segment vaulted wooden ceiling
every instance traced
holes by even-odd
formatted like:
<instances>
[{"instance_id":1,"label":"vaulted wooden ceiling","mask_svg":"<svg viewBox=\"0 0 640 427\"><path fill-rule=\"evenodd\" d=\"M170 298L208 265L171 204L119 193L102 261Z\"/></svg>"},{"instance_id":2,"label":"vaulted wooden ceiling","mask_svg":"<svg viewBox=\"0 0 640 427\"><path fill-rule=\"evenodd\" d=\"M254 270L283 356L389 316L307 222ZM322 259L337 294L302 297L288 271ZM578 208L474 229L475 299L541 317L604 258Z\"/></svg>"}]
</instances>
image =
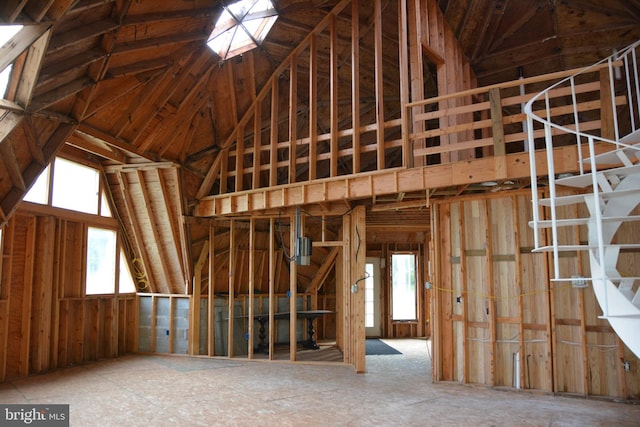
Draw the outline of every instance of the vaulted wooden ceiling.
<instances>
[{"instance_id":1,"label":"vaulted wooden ceiling","mask_svg":"<svg viewBox=\"0 0 640 427\"><path fill-rule=\"evenodd\" d=\"M42 170L59 150L80 150L104 168L122 218L128 218L130 234L157 236L152 228L172 220L174 226L166 226L166 239L184 240L189 233L178 219L189 214L202 180L214 162L220 148L272 74L306 36L335 6L349 0L273 0L280 16L261 48L224 62L208 49L205 43L222 8L219 0L8 0L0 4L0 24L23 24L28 28L0 50L0 69L12 63L14 72L5 100L0 101L0 223L4 223ZM480 85L516 79L520 66L525 77L590 64L640 38L640 0L436 0L475 70ZM161 289L168 292L181 291L188 276L188 247L176 245L171 252L177 261L165 270L179 273L168 281L177 285ZM389 27L397 26L397 0L382 0L383 16ZM134 185L144 198L147 214L137 213L127 189ZM371 28L365 0L361 0L361 38L365 41ZM385 64L397 65L397 50L384 51ZM365 94L374 78L362 72L362 90ZM387 73L385 85L398 86L396 73ZM435 85L425 88L428 95L435 96ZM399 106L386 113L388 117L399 114ZM347 107L341 120L350 120ZM192 241L203 238L192 231ZM166 164L178 165L175 173ZM350 74L337 77L349 81Z\"/></svg>"},{"instance_id":2,"label":"vaulted wooden ceiling","mask_svg":"<svg viewBox=\"0 0 640 427\"><path fill-rule=\"evenodd\" d=\"M481 85L513 80L519 77L518 68L521 67L525 77L590 65L612 54L614 49L619 49L640 38L640 0L479 0L437 0L439 5L462 47L472 64Z\"/></svg>"}]
</instances>

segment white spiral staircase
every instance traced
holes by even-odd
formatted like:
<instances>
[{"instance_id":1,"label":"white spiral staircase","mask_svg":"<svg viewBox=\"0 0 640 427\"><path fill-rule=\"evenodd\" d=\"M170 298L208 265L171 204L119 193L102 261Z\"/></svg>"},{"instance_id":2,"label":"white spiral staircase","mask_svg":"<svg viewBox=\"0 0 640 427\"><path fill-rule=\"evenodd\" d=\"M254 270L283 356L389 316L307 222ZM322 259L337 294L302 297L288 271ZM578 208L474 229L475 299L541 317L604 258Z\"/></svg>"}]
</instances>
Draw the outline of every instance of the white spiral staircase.
<instances>
[{"instance_id":1,"label":"white spiral staircase","mask_svg":"<svg viewBox=\"0 0 640 427\"><path fill-rule=\"evenodd\" d=\"M548 88L526 103L528 138L532 180L533 220L530 224L535 230L535 251L553 251L553 280L570 282L574 286L587 286L591 284L603 314L619 337L636 356L640 358L640 277L624 277L618 270L618 259L623 250L640 250L640 243L616 234L622 225L631 222L636 229L640 224L639 206L640 200L640 92L639 70L640 40L620 52ZM579 111L579 105L586 101L577 97L575 87L591 78L595 73L602 87L609 92L600 97L600 123L611 123L613 139L603 137L606 131L582 132L580 126L587 116L599 113ZM579 174L568 176L555 176L553 147L572 141L578 145L579 156L588 149L588 155L580 159ZM549 198L539 199L535 153L535 136L543 131L547 157ZM590 277L562 272L559 254L563 251L589 251ZM576 244L574 234L560 231L560 227L587 226L588 242ZM565 105L557 106L557 100L551 101L550 92L562 88L570 92ZM571 218L566 212L578 213L579 209L566 209L568 205L586 203L589 217ZM569 195L557 195L557 186L581 188L584 193ZM540 230L550 229L550 246L540 245ZM540 219L540 207L547 207L549 220ZM596 148L604 145L611 145L611 150L598 155Z\"/></svg>"}]
</instances>

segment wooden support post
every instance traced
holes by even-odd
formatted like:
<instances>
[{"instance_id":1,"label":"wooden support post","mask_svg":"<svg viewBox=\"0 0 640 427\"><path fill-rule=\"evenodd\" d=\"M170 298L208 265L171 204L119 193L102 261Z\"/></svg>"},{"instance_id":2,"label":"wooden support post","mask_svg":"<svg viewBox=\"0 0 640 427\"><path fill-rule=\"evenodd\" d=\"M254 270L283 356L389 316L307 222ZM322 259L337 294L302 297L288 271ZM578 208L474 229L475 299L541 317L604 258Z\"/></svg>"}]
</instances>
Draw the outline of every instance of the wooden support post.
<instances>
[{"instance_id":1,"label":"wooden support post","mask_svg":"<svg viewBox=\"0 0 640 427\"><path fill-rule=\"evenodd\" d=\"M351 290L351 260L352 253L351 248L352 230L352 216L348 214L343 217L342 235L343 243L343 252L342 261L340 268L342 283L336 296L337 302L341 303L340 317L342 346L344 357L344 362L350 364L354 364L352 347L353 345L353 340L351 332L352 317Z\"/></svg>"},{"instance_id":2,"label":"wooden support post","mask_svg":"<svg viewBox=\"0 0 640 427\"><path fill-rule=\"evenodd\" d=\"M600 94L601 116L601 136L611 140L615 140L614 113L615 115L611 90L611 76L608 68L600 68Z\"/></svg>"},{"instance_id":3,"label":"wooden support post","mask_svg":"<svg viewBox=\"0 0 640 427\"><path fill-rule=\"evenodd\" d=\"M422 30L420 10L421 0L413 0L408 2L408 36L410 56L410 95L412 100L420 100L424 99L423 63L422 42ZM426 156L414 157L413 150L426 147L425 140L422 139L418 141L414 141L410 149L413 166L422 166L426 165ZM424 129L424 121L413 122L413 132L422 132ZM414 112L410 116L421 112L422 107L414 107Z\"/></svg>"},{"instance_id":4,"label":"wooden support post","mask_svg":"<svg viewBox=\"0 0 640 427\"><path fill-rule=\"evenodd\" d=\"M366 370L365 345L366 334L365 327L365 294L364 279L366 275L366 212L364 206L359 206L352 211L353 223L351 245L352 256L351 269L352 283L358 285L358 290L352 294L352 308L351 313L353 337L354 363L356 372L363 374Z\"/></svg>"},{"instance_id":5,"label":"wooden support post","mask_svg":"<svg viewBox=\"0 0 640 427\"><path fill-rule=\"evenodd\" d=\"M276 253L275 242L275 219L270 217L269 224L269 264L268 291L269 295L268 302L268 308L269 320L268 324L269 360L273 360L274 354L274 333L275 329L274 324L275 300L275 283L276 261L275 257Z\"/></svg>"},{"instance_id":6,"label":"wooden support post","mask_svg":"<svg viewBox=\"0 0 640 427\"><path fill-rule=\"evenodd\" d=\"M32 302L32 294L33 288L36 245L36 222L35 217L29 215L27 230L25 254L26 265L25 265L22 279L23 281L22 308L22 314L20 322L20 331L22 338L20 342L18 366L18 375L25 376L29 375L30 358L29 353L30 346L31 313L33 307Z\"/></svg>"},{"instance_id":7,"label":"wooden support post","mask_svg":"<svg viewBox=\"0 0 640 427\"><path fill-rule=\"evenodd\" d=\"M400 104L403 106L409 103L409 76L408 41L408 37L407 8L406 1L399 1L400 5L398 29L399 33L398 37L399 43L399 64L400 86ZM402 167L413 167L413 157L411 153L409 135L409 123L410 119L408 110L405 107L401 108L402 128Z\"/></svg>"},{"instance_id":8,"label":"wooden support post","mask_svg":"<svg viewBox=\"0 0 640 427\"><path fill-rule=\"evenodd\" d=\"M235 315L234 310L235 291L234 282L235 278L234 271L236 255L235 250L236 252L235 220L230 220L229 241L229 258L228 267L229 269L228 278L228 347L227 354L229 358L233 357L234 337L234 319Z\"/></svg>"},{"instance_id":9,"label":"wooden support post","mask_svg":"<svg viewBox=\"0 0 640 427\"><path fill-rule=\"evenodd\" d=\"M359 32L359 0L352 0L351 46L352 76L351 82L352 90L352 130L353 128L352 143L353 152L352 159L352 173L360 173L360 167L360 113L360 62L359 41L360 37Z\"/></svg>"},{"instance_id":10,"label":"wooden support post","mask_svg":"<svg viewBox=\"0 0 640 427\"><path fill-rule=\"evenodd\" d=\"M236 145L236 156L235 173L236 171L235 180L235 191L239 192L243 190L243 185L244 153L244 147L245 149L244 140L245 136L244 127L240 126L237 130L238 138Z\"/></svg>"},{"instance_id":11,"label":"wooden support post","mask_svg":"<svg viewBox=\"0 0 640 427\"><path fill-rule=\"evenodd\" d=\"M248 313L248 358L253 359L254 339L254 325L255 303L254 299L255 291L255 219L251 216L249 224L249 260L248 285L249 287L248 292L249 296Z\"/></svg>"},{"instance_id":12,"label":"wooden support post","mask_svg":"<svg viewBox=\"0 0 640 427\"><path fill-rule=\"evenodd\" d=\"M553 255L549 252L544 258L544 277L541 281L545 287L548 286L549 291L545 293L545 306L548 308L547 313L549 320L547 324L547 348L550 349L550 357L552 361L551 367L548 371L548 383L552 385L552 392L559 391L557 372L558 374L557 361L557 349L555 345L555 339L557 338L556 329L555 294L554 283L550 279L549 275L552 270L552 261ZM543 232L540 245L548 244L546 241L547 234ZM545 217L546 210L544 210L540 219L550 219ZM549 197L549 194L539 194L540 198Z\"/></svg>"},{"instance_id":13,"label":"wooden support post","mask_svg":"<svg viewBox=\"0 0 640 427\"><path fill-rule=\"evenodd\" d=\"M484 199L485 211L486 260L488 284L488 293L486 297L485 307L487 307L489 318L489 382L491 386L496 386L496 366L498 353L497 350L497 336L496 303L495 298L496 294L494 273L495 269L493 255L493 251L494 245L493 240L491 199Z\"/></svg>"},{"instance_id":14,"label":"wooden support post","mask_svg":"<svg viewBox=\"0 0 640 427\"><path fill-rule=\"evenodd\" d=\"M506 154L505 145L502 109L500 92L500 88L494 88L489 90L490 107L492 127L494 154L496 156L503 156Z\"/></svg>"},{"instance_id":15,"label":"wooden support post","mask_svg":"<svg viewBox=\"0 0 640 427\"><path fill-rule=\"evenodd\" d=\"M375 78L376 114L376 142L377 164L377 169L380 170L384 169L386 165L385 158L385 149L384 145L385 139L384 119L385 121L384 106L384 80L382 22L382 9L381 0L375 0L374 5L374 56Z\"/></svg>"},{"instance_id":16,"label":"wooden support post","mask_svg":"<svg viewBox=\"0 0 640 427\"><path fill-rule=\"evenodd\" d=\"M262 130L262 105L259 101L255 103L254 118L254 127L253 158L252 185L253 190L260 188L260 169L262 162L261 142Z\"/></svg>"},{"instance_id":17,"label":"wooden support post","mask_svg":"<svg viewBox=\"0 0 640 427\"><path fill-rule=\"evenodd\" d=\"M460 272L460 293L462 309L462 335L459 339L463 354L463 372L464 382L469 382L469 371L470 367L469 360L469 342L466 337L469 337L469 319L470 299L468 290L466 249L465 216L465 206L463 202L456 203L458 211L458 222L457 226L460 231L459 242ZM452 339L452 346L457 345L456 341ZM455 323L453 327L455 329Z\"/></svg>"},{"instance_id":18,"label":"wooden support post","mask_svg":"<svg viewBox=\"0 0 640 427\"><path fill-rule=\"evenodd\" d=\"M271 87L271 113L270 136L270 154L269 177L269 186L276 186L277 184L278 169L277 165L278 161L278 142L279 96L279 80L275 78L272 78Z\"/></svg>"},{"instance_id":19,"label":"wooden support post","mask_svg":"<svg viewBox=\"0 0 640 427\"><path fill-rule=\"evenodd\" d=\"M519 363L519 371L520 373L519 382L522 388L533 388L525 382L525 371L526 349L525 345L524 312L523 291L522 262L521 250L522 242L520 232L521 222L518 196L511 196L512 204L512 215L514 219L515 260L515 264L517 268L516 275L516 285L518 297L518 319L519 349L520 354Z\"/></svg>"},{"instance_id":20,"label":"wooden support post","mask_svg":"<svg viewBox=\"0 0 640 427\"><path fill-rule=\"evenodd\" d=\"M587 336L587 314L585 310L585 295L584 291L578 291L578 302L580 318L580 339L582 358L582 373L583 395L587 397L591 389L590 372ZM576 271L581 272L585 271L583 264L582 252L578 251L576 257ZM573 231L574 240L573 244L578 245L580 244L580 227L576 225L572 227ZM565 207L572 210L571 218L579 218L578 205L576 205Z\"/></svg>"},{"instance_id":21,"label":"wooden support post","mask_svg":"<svg viewBox=\"0 0 640 427\"><path fill-rule=\"evenodd\" d=\"M297 295L297 263L294 261L290 261L290 285L289 289L290 321L290 361L296 361L297 343L297 309L296 305ZM294 216L290 216L290 255L294 256L295 252L296 238L298 223L297 225Z\"/></svg>"},{"instance_id":22,"label":"wooden support post","mask_svg":"<svg viewBox=\"0 0 640 427\"><path fill-rule=\"evenodd\" d=\"M289 93L289 168L289 183L294 183L298 179L296 178L297 172L296 164L297 154L297 129L298 87L297 55L292 55L290 59L290 70ZM309 106L311 115L313 110L317 108L311 100Z\"/></svg>"},{"instance_id":23,"label":"wooden support post","mask_svg":"<svg viewBox=\"0 0 640 427\"><path fill-rule=\"evenodd\" d=\"M318 147L317 147L318 133L318 58L316 37L314 33L310 35L309 58L309 123L308 168L308 180L316 179L317 175L317 159Z\"/></svg>"},{"instance_id":24,"label":"wooden support post","mask_svg":"<svg viewBox=\"0 0 640 427\"><path fill-rule=\"evenodd\" d=\"M215 262L215 228L210 223L209 230L209 248L208 283L208 309L207 322L208 332L207 351L209 356L215 356L215 276L214 272Z\"/></svg>"},{"instance_id":25,"label":"wooden support post","mask_svg":"<svg viewBox=\"0 0 640 427\"><path fill-rule=\"evenodd\" d=\"M168 350L169 354L174 353L174 340L173 338L175 334L174 310L175 308L175 298L170 296L169 299L169 310L168 319L169 323L168 327L169 331L168 344ZM197 348L195 354L200 354ZM199 339L195 341L197 341L199 345ZM199 312L198 315L199 318Z\"/></svg>"},{"instance_id":26,"label":"wooden support post","mask_svg":"<svg viewBox=\"0 0 640 427\"><path fill-rule=\"evenodd\" d=\"M205 242L195 266L193 282L193 291L191 297L191 325L189 334L190 336L189 342L190 346L189 354L194 355L199 354L200 342L200 332L201 322L200 317L202 285L202 271L207 258L209 254L209 247L208 242Z\"/></svg>"},{"instance_id":27,"label":"wooden support post","mask_svg":"<svg viewBox=\"0 0 640 427\"><path fill-rule=\"evenodd\" d=\"M330 128L331 132L330 141L330 177L337 176L338 164L338 138L339 126L338 115L339 95L338 52L339 51L336 17L331 13L329 22L330 40Z\"/></svg>"},{"instance_id":28,"label":"wooden support post","mask_svg":"<svg viewBox=\"0 0 640 427\"><path fill-rule=\"evenodd\" d=\"M157 296L152 294L151 299L151 320L150 343L150 350L152 353L155 352L156 346L156 338L157 316ZM194 342L191 339L190 342Z\"/></svg>"}]
</instances>

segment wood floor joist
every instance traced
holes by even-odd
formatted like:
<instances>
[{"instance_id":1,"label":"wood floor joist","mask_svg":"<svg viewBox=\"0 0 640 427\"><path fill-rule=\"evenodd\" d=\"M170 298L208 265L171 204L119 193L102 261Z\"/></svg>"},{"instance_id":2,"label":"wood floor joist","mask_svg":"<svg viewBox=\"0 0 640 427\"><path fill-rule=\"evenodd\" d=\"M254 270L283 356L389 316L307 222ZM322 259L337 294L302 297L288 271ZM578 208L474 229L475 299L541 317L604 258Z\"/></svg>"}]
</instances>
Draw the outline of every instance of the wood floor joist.
<instances>
[{"instance_id":1,"label":"wood floor joist","mask_svg":"<svg viewBox=\"0 0 640 427\"><path fill-rule=\"evenodd\" d=\"M194 215L206 217L245 214L250 212L284 208L300 205L331 202L341 200L354 200L401 192L409 192L496 180L524 178L530 175L528 153L517 153L499 157L494 157L416 168L400 168L297 183L263 189L245 191L202 198L194 209ZM554 150L556 173L572 173L578 171L578 154L575 146L558 148ZM537 171L540 176L546 175L546 161L544 152L540 151L536 153L536 163L542 167ZM605 147L598 147L600 152L605 151Z\"/></svg>"}]
</instances>

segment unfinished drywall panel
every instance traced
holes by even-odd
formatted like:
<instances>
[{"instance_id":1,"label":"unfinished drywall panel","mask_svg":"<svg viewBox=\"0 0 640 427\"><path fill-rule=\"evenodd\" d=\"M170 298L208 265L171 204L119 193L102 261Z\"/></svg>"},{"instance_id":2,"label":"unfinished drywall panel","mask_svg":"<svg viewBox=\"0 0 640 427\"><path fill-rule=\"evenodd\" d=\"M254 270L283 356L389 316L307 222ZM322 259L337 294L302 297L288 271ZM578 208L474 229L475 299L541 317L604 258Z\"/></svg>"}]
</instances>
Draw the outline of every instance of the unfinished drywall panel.
<instances>
[{"instance_id":1,"label":"unfinished drywall panel","mask_svg":"<svg viewBox=\"0 0 640 427\"><path fill-rule=\"evenodd\" d=\"M190 297L182 295L146 294L138 294L137 298L138 304L138 351L145 352L180 354L188 354L190 302ZM206 322L203 328L206 334ZM206 352L206 339L204 343Z\"/></svg>"},{"instance_id":2,"label":"unfinished drywall panel","mask_svg":"<svg viewBox=\"0 0 640 427\"><path fill-rule=\"evenodd\" d=\"M460 198L455 201L438 201L434 210L434 246L442 249L435 257L434 294L434 379L589 396L602 396L637 400L637 360L617 338L605 320L597 318L602 314L590 286L580 287L568 281L553 281L554 269L553 257L547 253L533 253L533 233L528 224L531 218L530 192L512 192L501 194L479 195ZM566 274L589 277L589 265L584 253L564 252L558 259L558 266ZM560 237L571 242L586 242L586 228L566 227ZM630 253L624 263L633 271L636 253ZM585 216L583 211L561 213ZM542 243L548 237L541 233Z\"/></svg>"},{"instance_id":3,"label":"unfinished drywall panel","mask_svg":"<svg viewBox=\"0 0 640 427\"><path fill-rule=\"evenodd\" d=\"M152 336L153 298L150 296L138 296L138 308L139 312L138 319L138 352L149 352L153 351L151 338Z\"/></svg>"},{"instance_id":4,"label":"unfinished drywall panel","mask_svg":"<svg viewBox=\"0 0 640 427\"><path fill-rule=\"evenodd\" d=\"M170 329L170 319L171 315L170 310L170 298L161 297L156 298L155 313L155 319L153 331L155 339L154 340L155 343L154 352L163 353L169 353L170 349L169 345L171 332L175 332Z\"/></svg>"}]
</instances>

